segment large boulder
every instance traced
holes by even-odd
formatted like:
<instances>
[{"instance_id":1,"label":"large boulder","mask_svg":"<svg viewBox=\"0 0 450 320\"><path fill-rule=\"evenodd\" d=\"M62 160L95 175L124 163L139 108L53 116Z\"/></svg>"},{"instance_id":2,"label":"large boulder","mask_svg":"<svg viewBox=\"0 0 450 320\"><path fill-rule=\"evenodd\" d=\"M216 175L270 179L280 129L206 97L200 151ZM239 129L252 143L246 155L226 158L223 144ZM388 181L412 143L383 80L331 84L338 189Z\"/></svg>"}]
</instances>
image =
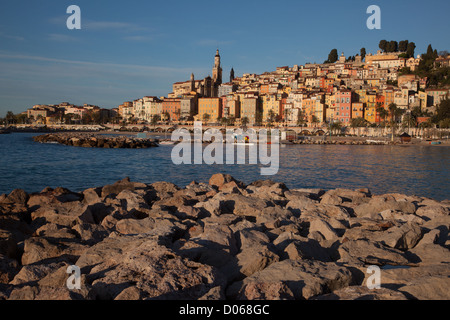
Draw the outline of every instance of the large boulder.
<instances>
[{"instance_id":1,"label":"large boulder","mask_svg":"<svg viewBox=\"0 0 450 320\"><path fill-rule=\"evenodd\" d=\"M62 260L70 262L74 262L83 253L87 246L71 241L60 241L59 239L55 239L39 237L40 238L30 238L24 241L24 252L21 260L23 265L33 264L38 262L43 263L47 261Z\"/></svg>"},{"instance_id":2,"label":"large boulder","mask_svg":"<svg viewBox=\"0 0 450 320\"><path fill-rule=\"evenodd\" d=\"M138 297L142 299L197 299L205 295L213 288L224 285L224 281L220 274L212 267L181 258L168 248L159 245L156 241L148 239L124 252L120 255L103 261L91 269L88 279L92 282L92 289L90 293L90 299L122 299L130 295L130 288L134 287L132 297Z\"/></svg>"},{"instance_id":3,"label":"large boulder","mask_svg":"<svg viewBox=\"0 0 450 320\"><path fill-rule=\"evenodd\" d=\"M248 300L263 299L267 300L276 299L310 299L315 296L324 294L348 286L352 283L352 276L349 270L334 263L325 263L316 261L304 260L284 260L282 261L273 263L262 271L257 272L241 281L233 283L227 290L227 296L234 299L243 300Z\"/></svg>"},{"instance_id":4,"label":"large boulder","mask_svg":"<svg viewBox=\"0 0 450 320\"><path fill-rule=\"evenodd\" d=\"M299 260L306 259L327 262L335 261L333 251L329 248L322 247L318 241L313 239L302 238L300 239L292 240L286 247L284 250L284 254L286 258L293 260Z\"/></svg>"},{"instance_id":5,"label":"large boulder","mask_svg":"<svg viewBox=\"0 0 450 320\"><path fill-rule=\"evenodd\" d=\"M49 207L45 206L39 208L35 211L31 213L31 217L32 221L35 226L41 226L47 223L53 223L65 226L71 227L75 225L77 221L81 221L85 223L96 223L94 216L89 206L85 205L78 201L73 201L75 202L60 203Z\"/></svg>"},{"instance_id":6,"label":"large boulder","mask_svg":"<svg viewBox=\"0 0 450 320\"><path fill-rule=\"evenodd\" d=\"M354 212L358 217L371 216L379 213L383 211L388 209L396 211L400 211L406 214L414 214L416 211L416 205L412 202L405 199L402 199L398 201L392 196L388 195L383 196L373 196L369 202L360 204L354 208Z\"/></svg>"},{"instance_id":7,"label":"large boulder","mask_svg":"<svg viewBox=\"0 0 450 320\"><path fill-rule=\"evenodd\" d=\"M371 194L369 190L354 190L348 189L338 188L336 189L327 191L321 198L321 203L329 204L338 205L349 202L353 204L359 204L369 202Z\"/></svg>"},{"instance_id":8,"label":"large boulder","mask_svg":"<svg viewBox=\"0 0 450 320\"><path fill-rule=\"evenodd\" d=\"M415 223L406 223L401 226L395 226L380 234L379 241L388 246L392 248L400 249L405 251L409 249L414 248L421 238L422 236L422 231L420 227Z\"/></svg>"},{"instance_id":9,"label":"large boulder","mask_svg":"<svg viewBox=\"0 0 450 320\"><path fill-rule=\"evenodd\" d=\"M404 253L396 249L386 247L380 243L367 240L350 240L341 244L338 250L340 257L338 261L350 264L359 265L406 265L410 264Z\"/></svg>"},{"instance_id":10,"label":"large boulder","mask_svg":"<svg viewBox=\"0 0 450 320\"><path fill-rule=\"evenodd\" d=\"M109 195L114 196L116 196L122 192L122 191L127 190L134 191L135 189L142 188L147 188L147 185L143 184L144 183L131 182L129 178L128 177L109 185L105 185L102 189L101 195L103 199L104 198Z\"/></svg>"},{"instance_id":11,"label":"large boulder","mask_svg":"<svg viewBox=\"0 0 450 320\"><path fill-rule=\"evenodd\" d=\"M24 190L20 189L14 189L3 201L3 203L15 204L20 205L26 205L27 202L29 198L29 196Z\"/></svg>"},{"instance_id":12,"label":"large boulder","mask_svg":"<svg viewBox=\"0 0 450 320\"><path fill-rule=\"evenodd\" d=\"M339 238L339 236L332 226L327 222L321 219L316 218L318 219L313 219L310 223L309 231L310 233L314 232L318 232L327 240L335 240Z\"/></svg>"},{"instance_id":13,"label":"large boulder","mask_svg":"<svg viewBox=\"0 0 450 320\"><path fill-rule=\"evenodd\" d=\"M382 287L391 289L404 293L409 299L430 300L446 300L450 299L450 296L448 288L450 279L450 274L448 264L442 263L444 264L435 264L421 265L417 267L410 267L392 268L381 271L381 283Z\"/></svg>"},{"instance_id":14,"label":"large boulder","mask_svg":"<svg viewBox=\"0 0 450 320\"><path fill-rule=\"evenodd\" d=\"M408 298L401 292L385 288L374 289L370 289L366 286L351 286L337 290L332 293L327 294L316 297L314 300L408 300Z\"/></svg>"},{"instance_id":15,"label":"large boulder","mask_svg":"<svg viewBox=\"0 0 450 320\"><path fill-rule=\"evenodd\" d=\"M218 173L213 175L212 175L210 179L209 180L209 185L213 186L219 189L219 190L225 185L232 182L236 183L236 187L237 186L241 188L244 187L243 183L235 179L230 175L228 174Z\"/></svg>"}]
</instances>

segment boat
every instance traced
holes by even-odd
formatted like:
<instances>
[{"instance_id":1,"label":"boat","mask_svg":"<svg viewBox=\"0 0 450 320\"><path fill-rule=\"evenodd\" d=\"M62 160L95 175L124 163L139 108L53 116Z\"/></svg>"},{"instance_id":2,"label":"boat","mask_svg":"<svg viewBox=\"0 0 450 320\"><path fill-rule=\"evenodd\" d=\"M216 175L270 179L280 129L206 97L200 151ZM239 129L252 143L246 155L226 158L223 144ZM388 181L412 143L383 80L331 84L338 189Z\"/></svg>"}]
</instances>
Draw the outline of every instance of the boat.
<instances>
[{"instance_id":1,"label":"boat","mask_svg":"<svg viewBox=\"0 0 450 320\"><path fill-rule=\"evenodd\" d=\"M252 146L256 144L254 143L250 143L240 142L236 142L232 144L237 145L245 145Z\"/></svg>"},{"instance_id":2,"label":"boat","mask_svg":"<svg viewBox=\"0 0 450 320\"><path fill-rule=\"evenodd\" d=\"M166 141L161 141L157 143L160 145L171 145L175 144L175 141L165 140Z\"/></svg>"},{"instance_id":3,"label":"boat","mask_svg":"<svg viewBox=\"0 0 450 320\"><path fill-rule=\"evenodd\" d=\"M7 130L0 130L0 134L10 134L11 132Z\"/></svg>"},{"instance_id":4,"label":"boat","mask_svg":"<svg viewBox=\"0 0 450 320\"><path fill-rule=\"evenodd\" d=\"M431 141L430 144L433 145L440 145L441 143L441 141Z\"/></svg>"}]
</instances>

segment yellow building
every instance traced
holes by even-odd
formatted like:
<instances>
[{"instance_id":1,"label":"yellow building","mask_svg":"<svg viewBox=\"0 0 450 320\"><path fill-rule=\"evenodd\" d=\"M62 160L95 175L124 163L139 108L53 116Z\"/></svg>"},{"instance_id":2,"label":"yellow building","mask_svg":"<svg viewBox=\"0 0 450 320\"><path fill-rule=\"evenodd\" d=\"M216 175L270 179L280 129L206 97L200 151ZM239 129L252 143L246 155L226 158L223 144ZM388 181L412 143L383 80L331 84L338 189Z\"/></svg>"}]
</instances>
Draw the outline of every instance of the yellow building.
<instances>
[{"instance_id":1,"label":"yellow building","mask_svg":"<svg viewBox=\"0 0 450 320\"><path fill-rule=\"evenodd\" d=\"M222 115L222 100L219 98L199 98L198 101L198 116L195 118L199 121L203 121L205 119L204 115L207 114L209 115L209 119L208 122L217 122L217 121Z\"/></svg>"},{"instance_id":2,"label":"yellow building","mask_svg":"<svg viewBox=\"0 0 450 320\"><path fill-rule=\"evenodd\" d=\"M308 98L302 100L302 108L307 122L310 123L312 122L312 118L314 114L316 99Z\"/></svg>"},{"instance_id":3,"label":"yellow building","mask_svg":"<svg viewBox=\"0 0 450 320\"><path fill-rule=\"evenodd\" d=\"M367 83L371 86L374 87L378 87L380 84L380 79L366 79Z\"/></svg>"},{"instance_id":4,"label":"yellow building","mask_svg":"<svg viewBox=\"0 0 450 320\"><path fill-rule=\"evenodd\" d=\"M364 119L365 119L370 123L375 123L376 121L376 113L377 115L376 108L376 93L367 93L366 98L366 108L364 114Z\"/></svg>"},{"instance_id":5,"label":"yellow building","mask_svg":"<svg viewBox=\"0 0 450 320\"><path fill-rule=\"evenodd\" d=\"M386 109L388 109L390 104L394 103L395 99L394 89L386 89L383 91L383 95L385 99L385 101L384 105Z\"/></svg>"},{"instance_id":6,"label":"yellow building","mask_svg":"<svg viewBox=\"0 0 450 320\"><path fill-rule=\"evenodd\" d=\"M260 101L259 97L255 96L248 96L241 101L241 121L244 117L249 120L248 124L253 125L257 122L258 113L262 112L261 111L260 108L261 108Z\"/></svg>"},{"instance_id":7,"label":"yellow building","mask_svg":"<svg viewBox=\"0 0 450 320\"><path fill-rule=\"evenodd\" d=\"M362 102L355 102L353 103L352 104L352 114L351 112L352 119L359 118L364 118L364 103Z\"/></svg>"},{"instance_id":8,"label":"yellow building","mask_svg":"<svg viewBox=\"0 0 450 320\"><path fill-rule=\"evenodd\" d=\"M277 117L279 114L281 105L281 101L277 99L277 95L275 94L267 94L269 95L265 95L261 96L262 101L263 115L263 122L267 122L270 109Z\"/></svg>"},{"instance_id":9,"label":"yellow building","mask_svg":"<svg viewBox=\"0 0 450 320\"><path fill-rule=\"evenodd\" d=\"M358 102L367 103L367 99L366 94L367 96L367 91L363 89L357 89L359 90L355 90L355 93L357 97Z\"/></svg>"},{"instance_id":10,"label":"yellow building","mask_svg":"<svg viewBox=\"0 0 450 320\"><path fill-rule=\"evenodd\" d=\"M325 121L326 113L326 108L325 104L321 103L320 99L316 99L315 102L314 107L314 111L313 115L315 116L318 123L322 123Z\"/></svg>"},{"instance_id":11,"label":"yellow building","mask_svg":"<svg viewBox=\"0 0 450 320\"><path fill-rule=\"evenodd\" d=\"M426 109L428 106L428 96L426 92L420 91L419 92L420 106L422 111Z\"/></svg>"}]
</instances>

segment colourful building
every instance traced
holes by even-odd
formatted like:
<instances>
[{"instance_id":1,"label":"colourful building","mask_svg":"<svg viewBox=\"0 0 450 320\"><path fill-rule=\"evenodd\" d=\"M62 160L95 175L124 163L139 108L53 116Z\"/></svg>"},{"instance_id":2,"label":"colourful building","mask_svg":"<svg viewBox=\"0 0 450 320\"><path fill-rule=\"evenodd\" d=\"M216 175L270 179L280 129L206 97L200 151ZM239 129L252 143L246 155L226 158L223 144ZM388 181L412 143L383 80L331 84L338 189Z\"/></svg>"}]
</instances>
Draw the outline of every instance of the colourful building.
<instances>
[{"instance_id":1,"label":"colourful building","mask_svg":"<svg viewBox=\"0 0 450 320\"><path fill-rule=\"evenodd\" d=\"M349 124L352 117L352 94L351 90L343 89L345 90L340 90L336 92L335 97L336 95L336 110L335 114L336 120L340 121L341 122L345 125Z\"/></svg>"},{"instance_id":2,"label":"colourful building","mask_svg":"<svg viewBox=\"0 0 450 320\"><path fill-rule=\"evenodd\" d=\"M366 109L364 114L364 118L370 123L375 123L379 122L379 115L377 119L376 104L376 97L377 97L376 93L367 93L366 96Z\"/></svg>"},{"instance_id":3,"label":"colourful building","mask_svg":"<svg viewBox=\"0 0 450 320\"><path fill-rule=\"evenodd\" d=\"M381 107L386 110L388 108L385 103L385 96L383 95L377 94L376 97L376 107L375 122L377 123L386 120L381 118L379 112L376 110Z\"/></svg>"},{"instance_id":4,"label":"colourful building","mask_svg":"<svg viewBox=\"0 0 450 320\"><path fill-rule=\"evenodd\" d=\"M352 119L359 118L364 118L364 103L362 102L355 102L353 103L352 104Z\"/></svg>"},{"instance_id":5,"label":"colourful building","mask_svg":"<svg viewBox=\"0 0 450 320\"><path fill-rule=\"evenodd\" d=\"M252 125L256 123L258 113L261 113L260 101L259 97L255 96L250 96L244 98L241 103L241 120L245 117L249 120L248 124Z\"/></svg>"},{"instance_id":6,"label":"colourful building","mask_svg":"<svg viewBox=\"0 0 450 320\"><path fill-rule=\"evenodd\" d=\"M181 109L181 99L177 98L165 98L162 102L162 119L166 120L179 121L180 117ZM170 119L167 119L166 117L167 113L170 117Z\"/></svg>"},{"instance_id":7,"label":"colourful building","mask_svg":"<svg viewBox=\"0 0 450 320\"><path fill-rule=\"evenodd\" d=\"M384 106L387 110L388 109L390 104L394 103L395 99L394 89L386 89L383 91L384 99Z\"/></svg>"},{"instance_id":8,"label":"colourful building","mask_svg":"<svg viewBox=\"0 0 450 320\"><path fill-rule=\"evenodd\" d=\"M275 94L269 94L261 96L262 104L263 118L263 122L265 122L268 120L270 110L274 114L276 118L278 118L280 114L281 106L281 101L277 99L277 95Z\"/></svg>"},{"instance_id":9,"label":"colourful building","mask_svg":"<svg viewBox=\"0 0 450 320\"><path fill-rule=\"evenodd\" d=\"M218 98L199 98L198 101L198 114L197 119L202 122L205 118L205 114L209 114L209 120L207 121L215 122L222 117L222 99Z\"/></svg>"}]
</instances>

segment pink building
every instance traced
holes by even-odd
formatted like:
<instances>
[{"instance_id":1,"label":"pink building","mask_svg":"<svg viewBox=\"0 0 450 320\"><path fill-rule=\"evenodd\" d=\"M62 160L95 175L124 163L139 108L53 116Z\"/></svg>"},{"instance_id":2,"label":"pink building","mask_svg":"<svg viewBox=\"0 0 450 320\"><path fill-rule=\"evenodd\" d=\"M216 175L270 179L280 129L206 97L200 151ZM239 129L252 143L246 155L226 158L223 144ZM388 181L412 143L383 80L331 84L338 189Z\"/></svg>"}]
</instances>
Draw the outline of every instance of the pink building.
<instances>
[{"instance_id":1,"label":"pink building","mask_svg":"<svg viewBox=\"0 0 450 320\"><path fill-rule=\"evenodd\" d=\"M337 120L341 122L345 125L349 125L351 121L352 115L352 94L351 90L344 89L336 92L335 96L336 98L336 110L335 114L336 118L335 120Z\"/></svg>"}]
</instances>

